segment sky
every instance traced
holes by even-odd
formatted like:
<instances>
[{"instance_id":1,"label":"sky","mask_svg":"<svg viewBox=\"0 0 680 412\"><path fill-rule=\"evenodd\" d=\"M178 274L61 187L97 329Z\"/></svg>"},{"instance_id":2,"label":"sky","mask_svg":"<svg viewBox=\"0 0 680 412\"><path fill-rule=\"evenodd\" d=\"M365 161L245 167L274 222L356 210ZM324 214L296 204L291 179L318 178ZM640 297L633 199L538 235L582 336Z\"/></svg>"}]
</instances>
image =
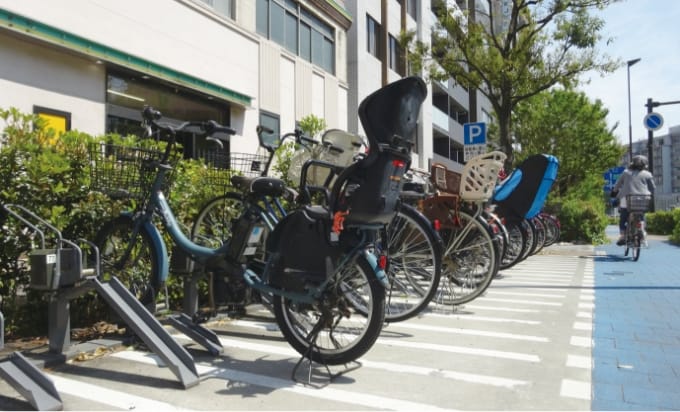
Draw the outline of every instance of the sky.
<instances>
[{"instance_id":1,"label":"sky","mask_svg":"<svg viewBox=\"0 0 680 412\"><path fill-rule=\"evenodd\" d=\"M609 112L607 119L610 128L619 123L614 133L622 144L628 144L629 138L627 71L626 61L641 58L639 62L630 67L630 82L632 142L647 138L647 130L642 123L647 111L646 104L648 97L657 102L667 102L680 101L680 0L624 0L607 7L603 12L596 13L606 22L602 32L603 40L613 39L608 45L605 40L598 47L599 51L623 62L623 66L602 78L598 73L587 73L580 79L585 80L590 79L590 84L579 87L593 100L600 99ZM658 106L652 109L663 117L665 124L653 135L658 136L668 134L669 127L680 125L680 104Z\"/></svg>"}]
</instances>

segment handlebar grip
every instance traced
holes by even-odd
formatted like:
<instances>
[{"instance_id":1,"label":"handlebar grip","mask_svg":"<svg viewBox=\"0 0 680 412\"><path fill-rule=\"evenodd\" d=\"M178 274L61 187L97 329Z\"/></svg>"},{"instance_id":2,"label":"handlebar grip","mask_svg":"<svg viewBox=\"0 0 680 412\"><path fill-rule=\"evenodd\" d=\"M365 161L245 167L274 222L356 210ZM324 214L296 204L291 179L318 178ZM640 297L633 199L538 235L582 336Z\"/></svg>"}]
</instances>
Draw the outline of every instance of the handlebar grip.
<instances>
[{"instance_id":1,"label":"handlebar grip","mask_svg":"<svg viewBox=\"0 0 680 412\"><path fill-rule=\"evenodd\" d=\"M256 129L257 134L265 133L272 134L274 133L274 130L267 127L266 126L258 125Z\"/></svg>"},{"instance_id":2,"label":"handlebar grip","mask_svg":"<svg viewBox=\"0 0 680 412\"><path fill-rule=\"evenodd\" d=\"M144 106L142 113L142 116L147 120L157 120L161 118L163 114L159 111L150 106Z\"/></svg>"},{"instance_id":3,"label":"handlebar grip","mask_svg":"<svg viewBox=\"0 0 680 412\"><path fill-rule=\"evenodd\" d=\"M298 139L302 142L317 145L319 142L306 136L305 135L300 133L298 136Z\"/></svg>"},{"instance_id":4,"label":"handlebar grip","mask_svg":"<svg viewBox=\"0 0 680 412\"><path fill-rule=\"evenodd\" d=\"M216 133L224 133L230 135L235 135L236 131L230 127L221 125L213 120L211 120L206 123L206 134L210 135Z\"/></svg>"}]
</instances>

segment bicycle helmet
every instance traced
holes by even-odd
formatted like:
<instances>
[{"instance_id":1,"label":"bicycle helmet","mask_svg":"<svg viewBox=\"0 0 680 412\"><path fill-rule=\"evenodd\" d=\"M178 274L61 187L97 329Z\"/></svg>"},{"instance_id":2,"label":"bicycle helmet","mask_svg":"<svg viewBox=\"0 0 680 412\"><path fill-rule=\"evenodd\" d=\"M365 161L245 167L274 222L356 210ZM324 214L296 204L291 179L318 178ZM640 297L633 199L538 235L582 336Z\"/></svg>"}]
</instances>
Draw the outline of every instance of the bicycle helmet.
<instances>
[{"instance_id":1,"label":"bicycle helmet","mask_svg":"<svg viewBox=\"0 0 680 412\"><path fill-rule=\"evenodd\" d=\"M634 156L631 163L631 167L635 169L641 170L646 168L648 164L648 162L647 157L642 155L637 155L635 156Z\"/></svg>"}]
</instances>

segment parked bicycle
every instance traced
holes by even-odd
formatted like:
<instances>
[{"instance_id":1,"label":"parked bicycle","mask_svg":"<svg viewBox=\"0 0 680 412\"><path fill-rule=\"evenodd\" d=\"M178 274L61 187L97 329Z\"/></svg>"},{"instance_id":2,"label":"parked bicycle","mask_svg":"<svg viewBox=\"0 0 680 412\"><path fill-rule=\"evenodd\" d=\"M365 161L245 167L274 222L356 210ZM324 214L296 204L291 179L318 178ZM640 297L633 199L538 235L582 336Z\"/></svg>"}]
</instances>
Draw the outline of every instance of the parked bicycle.
<instances>
[{"instance_id":1,"label":"parked bicycle","mask_svg":"<svg viewBox=\"0 0 680 412\"><path fill-rule=\"evenodd\" d=\"M417 315L431 300L435 293L441 273L441 239L426 218L410 205L399 204L395 214L384 232L385 238L380 234L372 246L374 254L389 256L386 272L389 283L386 299L385 320L389 322L401 321ZM297 204L309 205L315 192L323 192L322 198L328 198L328 188L336 177L350 164L357 153L354 148L359 147L357 136L336 130L330 130L323 135L321 143L307 138L298 131L282 135L281 141L293 137L300 148L294 155L300 169L288 174L300 181ZM230 229L224 222L232 221L243 207L242 196L230 187L225 194L209 201L200 211L193 225L192 238L195 242L218 245L229 241L232 234ZM265 226L265 233L287 214L287 208L276 199L262 198L261 206L269 212L268 219L270 224ZM268 140L266 136L274 132L262 127L257 131L261 141ZM309 169L314 169L314 178L310 179ZM267 175L269 167L266 167L262 175Z\"/></svg>"},{"instance_id":2,"label":"parked bicycle","mask_svg":"<svg viewBox=\"0 0 680 412\"><path fill-rule=\"evenodd\" d=\"M491 196L505 155L500 152L493 152L470 159L460 174L447 170L442 164L433 164L430 176L431 184L437 191L418 202L419 207L428 218L439 226L444 245L442 274L437 291L432 301L441 310L454 310L455 306L468 302L483 294L498 271L500 244L497 237L503 234L494 232L493 227L487 220L484 204Z\"/></svg>"},{"instance_id":3,"label":"parked bicycle","mask_svg":"<svg viewBox=\"0 0 680 412\"><path fill-rule=\"evenodd\" d=\"M410 151L420 106L426 95L426 86L420 78L410 77L393 83L375 92L361 103L359 115L369 138L370 154L342 171L335 181L326 206L306 205L288 214L276 223L267 239L264 265L250 264L251 257L259 248L263 233L262 222L267 222L269 214L259 203L263 197L280 198L286 194L285 184L278 178L235 176L230 181L242 193L245 206L239 217L231 222L231 240L216 249L194 243L181 231L162 191L164 179L171 167L168 163L177 132L198 126L200 134L208 135L215 130L231 133L230 129L217 126L212 122L190 122L175 126L159 123L160 114L149 108L144 110L144 120L169 142L161 158L142 162L142 169L155 173L148 195L134 212L124 214L104 227L97 237L105 270L115 270L137 264L140 258L147 259L147 290L151 292L151 302L167 278L168 257L163 239L153 220L157 217L177 246L208 272L227 279L247 296L246 284L261 294L271 294L275 318L284 337L300 354L314 361L326 364L343 364L357 359L371 347L380 333L385 312L386 255L375 256L369 247L393 217L398 198L399 182L410 161Z\"/></svg>"}]
</instances>

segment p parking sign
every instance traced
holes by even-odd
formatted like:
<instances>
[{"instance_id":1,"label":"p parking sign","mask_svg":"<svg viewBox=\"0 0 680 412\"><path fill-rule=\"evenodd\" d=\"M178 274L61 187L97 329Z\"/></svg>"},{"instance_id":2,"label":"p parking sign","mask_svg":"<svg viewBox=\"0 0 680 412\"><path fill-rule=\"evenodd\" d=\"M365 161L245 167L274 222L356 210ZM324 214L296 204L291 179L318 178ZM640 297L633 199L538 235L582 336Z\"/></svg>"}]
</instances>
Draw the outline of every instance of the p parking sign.
<instances>
[{"instance_id":1,"label":"p parking sign","mask_svg":"<svg viewBox=\"0 0 680 412\"><path fill-rule=\"evenodd\" d=\"M466 161L475 156L486 153L486 123L482 122L476 123L467 123L463 125L464 129L464 159Z\"/></svg>"},{"instance_id":2,"label":"p parking sign","mask_svg":"<svg viewBox=\"0 0 680 412\"><path fill-rule=\"evenodd\" d=\"M478 122L476 123L467 123L463 125L464 129L464 145L475 144L486 144L486 123L482 122Z\"/></svg>"}]
</instances>

